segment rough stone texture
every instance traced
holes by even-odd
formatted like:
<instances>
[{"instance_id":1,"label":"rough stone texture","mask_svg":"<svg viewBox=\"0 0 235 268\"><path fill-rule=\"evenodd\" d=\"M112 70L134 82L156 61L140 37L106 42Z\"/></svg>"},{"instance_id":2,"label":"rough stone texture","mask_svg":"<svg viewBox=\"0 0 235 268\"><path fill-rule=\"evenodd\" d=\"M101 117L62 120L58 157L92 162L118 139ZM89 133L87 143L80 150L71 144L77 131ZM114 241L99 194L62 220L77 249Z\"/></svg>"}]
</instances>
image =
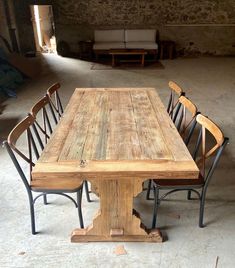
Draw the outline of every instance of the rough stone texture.
<instances>
[{"instance_id":1,"label":"rough stone texture","mask_svg":"<svg viewBox=\"0 0 235 268\"><path fill-rule=\"evenodd\" d=\"M213 0L205 1L185 0L163 1L150 0L146 1L142 0L103 0L71 1L59 0L54 7L57 30L57 38L68 41L72 50L77 50L77 41L81 40L92 39L94 29L101 28L109 29L122 27L127 28L155 28L159 30L161 39L168 39L176 41L177 50L183 55L199 53L225 55L235 55L235 26L231 25L235 23L235 1L231 0L223 1L217 1ZM208 26L200 26L197 24L211 24ZM221 24L219 27L213 24ZM230 24L231 26L226 26L223 24Z\"/></svg>"},{"instance_id":2,"label":"rough stone texture","mask_svg":"<svg viewBox=\"0 0 235 268\"><path fill-rule=\"evenodd\" d=\"M117 28L155 28L159 30L160 35L160 39L168 39L176 41L177 49L181 54L189 54L202 53L224 55L235 55L235 0L226 0L222 1L216 0L199 1L193 0L102 0L55 0L24 0L20 1L14 1L16 12L19 31L21 35L21 46L23 51L34 47L34 41L32 35L32 29L28 5L33 4L53 4L55 21L57 42L61 40L67 41L73 51L78 51L78 41L89 39L93 39L94 29L98 28L102 29L106 28L110 29Z\"/></svg>"},{"instance_id":3,"label":"rough stone texture","mask_svg":"<svg viewBox=\"0 0 235 268\"><path fill-rule=\"evenodd\" d=\"M99 26L101 25L110 26L143 25L179 24L212 23L235 23L235 1L231 0L221 1L211 0L205 1L201 0L197 1L193 0L159 0L150 0L146 1L142 0L87 0L79 1L73 0L69 1L63 0L58 0L56 3L59 16L58 17L58 22L64 24L76 23L79 24L86 24Z\"/></svg>"},{"instance_id":4,"label":"rough stone texture","mask_svg":"<svg viewBox=\"0 0 235 268\"><path fill-rule=\"evenodd\" d=\"M7 22L4 10L4 4L2 0L0 0L0 16L1 20L0 25L0 35L8 41L10 45L10 38L9 33L7 26ZM1 45L2 39L1 41L0 39L0 47Z\"/></svg>"}]
</instances>

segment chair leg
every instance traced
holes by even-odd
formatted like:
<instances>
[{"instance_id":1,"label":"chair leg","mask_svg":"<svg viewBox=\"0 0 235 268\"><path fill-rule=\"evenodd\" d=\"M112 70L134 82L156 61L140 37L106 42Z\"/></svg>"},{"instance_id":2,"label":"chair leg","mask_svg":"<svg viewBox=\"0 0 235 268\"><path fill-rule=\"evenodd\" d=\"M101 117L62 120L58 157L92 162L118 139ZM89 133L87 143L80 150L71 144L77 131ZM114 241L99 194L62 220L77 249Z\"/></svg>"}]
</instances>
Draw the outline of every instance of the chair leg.
<instances>
[{"instance_id":1,"label":"chair leg","mask_svg":"<svg viewBox=\"0 0 235 268\"><path fill-rule=\"evenodd\" d=\"M88 183L85 179L84 184L86 196L88 202L92 202L90 198L89 190Z\"/></svg>"},{"instance_id":2,"label":"chair leg","mask_svg":"<svg viewBox=\"0 0 235 268\"><path fill-rule=\"evenodd\" d=\"M201 194L200 203L199 219L199 227L202 228L206 225L203 224L204 213L205 201L206 195L206 191L203 189Z\"/></svg>"},{"instance_id":3,"label":"chair leg","mask_svg":"<svg viewBox=\"0 0 235 268\"><path fill-rule=\"evenodd\" d=\"M47 205L48 204L47 199L47 195L45 193L43 196L44 205Z\"/></svg>"},{"instance_id":4,"label":"chair leg","mask_svg":"<svg viewBox=\"0 0 235 268\"><path fill-rule=\"evenodd\" d=\"M187 193L187 199L190 200L191 200L191 193L190 189Z\"/></svg>"},{"instance_id":5,"label":"chair leg","mask_svg":"<svg viewBox=\"0 0 235 268\"><path fill-rule=\"evenodd\" d=\"M77 194L77 198L78 214L80 223L80 227L83 228L84 228L83 218L82 214L82 210L81 206L82 202L82 188L78 190Z\"/></svg>"},{"instance_id":6,"label":"chair leg","mask_svg":"<svg viewBox=\"0 0 235 268\"><path fill-rule=\"evenodd\" d=\"M146 196L146 200L150 200L150 194L152 183L152 181L153 180L149 179L147 189Z\"/></svg>"},{"instance_id":7,"label":"chair leg","mask_svg":"<svg viewBox=\"0 0 235 268\"><path fill-rule=\"evenodd\" d=\"M152 225L152 229L156 228L156 224L158 211L159 203L159 190L161 189L157 188L159 187L153 186L154 194L154 207L153 214Z\"/></svg>"},{"instance_id":8,"label":"chair leg","mask_svg":"<svg viewBox=\"0 0 235 268\"><path fill-rule=\"evenodd\" d=\"M32 200L29 200L30 205L30 209L31 225L31 231L34 236L36 234L35 221L35 215L34 204L33 199L29 198L30 199Z\"/></svg>"}]
</instances>

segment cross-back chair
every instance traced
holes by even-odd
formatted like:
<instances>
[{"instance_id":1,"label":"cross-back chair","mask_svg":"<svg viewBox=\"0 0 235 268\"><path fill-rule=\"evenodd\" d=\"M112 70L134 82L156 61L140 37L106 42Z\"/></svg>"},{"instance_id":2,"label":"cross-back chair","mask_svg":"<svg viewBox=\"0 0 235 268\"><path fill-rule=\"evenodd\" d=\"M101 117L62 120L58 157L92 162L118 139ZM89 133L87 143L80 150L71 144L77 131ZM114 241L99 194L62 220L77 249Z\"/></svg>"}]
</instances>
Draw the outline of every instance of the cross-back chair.
<instances>
[{"instance_id":1,"label":"cross-back chair","mask_svg":"<svg viewBox=\"0 0 235 268\"><path fill-rule=\"evenodd\" d=\"M179 109L175 119L175 125L186 145L189 143L197 123L196 119L196 115L199 114L198 110L196 106L191 100L184 96L181 96L179 99L180 108Z\"/></svg>"},{"instance_id":2,"label":"cross-back chair","mask_svg":"<svg viewBox=\"0 0 235 268\"><path fill-rule=\"evenodd\" d=\"M38 139L39 143L40 143L41 149L44 149L44 146L42 142L41 143L42 137L39 140L39 133L44 136L45 144L47 143L50 137L53 132L54 128L58 122L56 118L56 116L55 111L51 105L51 103L50 99L48 95L46 95L37 102L31 109L30 114L34 117L35 121L33 125L33 130ZM91 201L89 193L89 189L87 181L84 181L84 184L86 196L88 202L92 202ZM46 196L43 198L46 199Z\"/></svg>"},{"instance_id":3,"label":"cross-back chair","mask_svg":"<svg viewBox=\"0 0 235 268\"><path fill-rule=\"evenodd\" d=\"M49 100L49 102L50 108L52 112L55 116L53 116L55 121L58 123L64 111L63 108L61 100L59 94L58 90L60 87L60 83L55 83L47 89L46 95L48 96Z\"/></svg>"},{"instance_id":4,"label":"cross-back chair","mask_svg":"<svg viewBox=\"0 0 235 268\"><path fill-rule=\"evenodd\" d=\"M29 203L31 220L31 226L32 234L36 234L35 221L35 212L34 205L37 199L42 196L44 197L49 194L54 194L61 195L67 198L72 201L78 210L79 219L81 228L84 228L82 212L81 205L82 196L83 182L78 180L71 180L69 186L65 180L61 179L59 185L55 183L51 182L47 185L41 180L33 181L31 173L36 162L39 157L42 150L41 145L43 141L40 136L35 134L33 130L35 126L35 120L32 115L28 115L28 116L15 126L15 127L10 133L7 140L3 142L3 144L7 150L27 191ZM70 196L65 193L76 193L77 197L76 201ZM33 192L42 192L35 197L33 196ZM27 146L23 146L24 142L26 137ZM25 169L25 164L27 164L27 169Z\"/></svg>"},{"instance_id":5,"label":"cross-back chair","mask_svg":"<svg viewBox=\"0 0 235 268\"><path fill-rule=\"evenodd\" d=\"M184 96L185 94L185 93L181 88L181 87L174 82L173 81L169 81L168 85L171 90L170 96L168 101L167 110L167 111L169 115L173 121L174 122L175 122L177 114L178 114L178 110L180 109L179 98L180 96Z\"/></svg>"},{"instance_id":6,"label":"cross-back chair","mask_svg":"<svg viewBox=\"0 0 235 268\"><path fill-rule=\"evenodd\" d=\"M158 209L161 202L164 199L170 194L179 191L189 191L189 193L194 192L198 197L200 202L199 219L199 227L204 227L203 223L204 211L205 202L207 189L212 178L214 172L221 156L223 151L228 143L229 139L225 137L219 127L208 118L198 113L196 120L200 127L200 131L196 142L194 151L193 158L200 170L200 174L198 179L168 179L170 180L157 179L153 180L154 198L154 208L153 213L152 228L155 228L156 224ZM213 140L213 145L211 145L211 140L209 140L210 149L208 149L208 139L210 136ZM164 194L160 196L160 190L170 190ZM188 197L191 199L191 196Z\"/></svg>"},{"instance_id":7,"label":"cross-back chair","mask_svg":"<svg viewBox=\"0 0 235 268\"><path fill-rule=\"evenodd\" d=\"M30 113L33 117L34 119L33 130L39 141L41 148L44 149L44 146L39 137L39 133L43 135L44 136L45 144L47 143L53 131L55 125L58 122L54 120L55 116L55 111L50 109L50 101L48 96L46 95L37 102L31 109ZM54 122L52 124L51 120L52 121L50 117L52 117Z\"/></svg>"},{"instance_id":8,"label":"cross-back chair","mask_svg":"<svg viewBox=\"0 0 235 268\"><path fill-rule=\"evenodd\" d=\"M196 115L199 113L197 108L189 99L184 96L180 96L178 101L179 107L178 111L174 112L178 114L176 116L174 113L175 119L175 124L177 129L187 147L191 139L195 129L197 123L196 119ZM152 181L151 178L148 182L147 188L146 197L147 200L151 200L153 198L150 198L150 194L152 187Z\"/></svg>"},{"instance_id":9,"label":"cross-back chair","mask_svg":"<svg viewBox=\"0 0 235 268\"><path fill-rule=\"evenodd\" d=\"M49 103L52 114L54 119L56 123L57 124L62 116L62 115L64 111L61 100L59 94L58 90L60 87L60 83L57 82L48 88L47 91L46 95L47 95L49 99ZM91 202L89 191L88 182L86 181L84 181L84 185L86 194L87 201L90 202Z\"/></svg>"}]
</instances>

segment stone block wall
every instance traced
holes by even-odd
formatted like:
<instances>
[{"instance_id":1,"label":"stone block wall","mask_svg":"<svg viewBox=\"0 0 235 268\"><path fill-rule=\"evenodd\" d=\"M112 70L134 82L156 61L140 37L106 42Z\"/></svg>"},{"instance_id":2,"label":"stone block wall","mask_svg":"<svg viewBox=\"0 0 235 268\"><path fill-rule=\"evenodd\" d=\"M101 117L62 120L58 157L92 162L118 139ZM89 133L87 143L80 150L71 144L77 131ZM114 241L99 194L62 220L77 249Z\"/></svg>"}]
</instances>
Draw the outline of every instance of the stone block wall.
<instances>
[{"instance_id":1,"label":"stone block wall","mask_svg":"<svg viewBox=\"0 0 235 268\"><path fill-rule=\"evenodd\" d=\"M200 0L88 0L80 1L72 0L68 1L64 0L57 0L54 7L57 31L57 39L67 40L73 50L77 50L77 42L80 40L92 39L93 35L94 29L133 28L157 28L161 39L175 40L177 46L177 50L182 54L203 53L207 54L230 55L235 55L235 0L206 0L208 1Z\"/></svg>"},{"instance_id":2,"label":"stone block wall","mask_svg":"<svg viewBox=\"0 0 235 268\"><path fill-rule=\"evenodd\" d=\"M61 40L67 41L74 52L78 51L78 41L82 40L93 39L94 29L134 28L154 28L158 30L160 39L165 39L174 40L177 46L177 50L182 54L199 53L203 53L221 55L235 55L235 0L147 0L47 0L22 0L16 1L16 12L19 14L18 19L19 25L24 25L24 33L29 30L31 22L28 20L27 7L30 4L53 4L57 42ZM24 44L28 43L27 36Z\"/></svg>"},{"instance_id":3,"label":"stone block wall","mask_svg":"<svg viewBox=\"0 0 235 268\"><path fill-rule=\"evenodd\" d=\"M206 0L208 1L200 0L82 0L79 1L75 0L56 0L56 5L58 12L58 22L65 24L72 24L70 23L80 24L112 26L120 26L133 25L131 26L150 25L177 24L186 24L211 23L222 24L235 23L235 0Z\"/></svg>"},{"instance_id":4,"label":"stone block wall","mask_svg":"<svg viewBox=\"0 0 235 268\"><path fill-rule=\"evenodd\" d=\"M9 42L10 45L10 39L9 32L7 28L7 23L6 16L4 10L4 5L3 1L0 1L0 16L1 20L0 25L0 35ZM2 40L0 40L0 47L2 43Z\"/></svg>"}]
</instances>

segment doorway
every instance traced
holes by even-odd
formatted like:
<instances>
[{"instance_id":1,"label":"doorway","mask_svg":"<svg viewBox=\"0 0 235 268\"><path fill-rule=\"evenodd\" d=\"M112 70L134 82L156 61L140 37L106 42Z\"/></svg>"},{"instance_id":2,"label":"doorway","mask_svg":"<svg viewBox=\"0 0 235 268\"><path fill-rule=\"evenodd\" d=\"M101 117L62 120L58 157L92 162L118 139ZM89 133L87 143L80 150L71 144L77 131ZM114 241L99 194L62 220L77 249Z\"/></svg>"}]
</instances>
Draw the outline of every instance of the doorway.
<instances>
[{"instance_id":1,"label":"doorway","mask_svg":"<svg viewBox=\"0 0 235 268\"><path fill-rule=\"evenodd\" d=\"M52 53L57 54L56 49L55 28L53 13L53 10L51 5L30 5L31 15L32 24L33 24L34 35L36 47L37 52L46 53Z\"/></svg>"}]
</instances>

